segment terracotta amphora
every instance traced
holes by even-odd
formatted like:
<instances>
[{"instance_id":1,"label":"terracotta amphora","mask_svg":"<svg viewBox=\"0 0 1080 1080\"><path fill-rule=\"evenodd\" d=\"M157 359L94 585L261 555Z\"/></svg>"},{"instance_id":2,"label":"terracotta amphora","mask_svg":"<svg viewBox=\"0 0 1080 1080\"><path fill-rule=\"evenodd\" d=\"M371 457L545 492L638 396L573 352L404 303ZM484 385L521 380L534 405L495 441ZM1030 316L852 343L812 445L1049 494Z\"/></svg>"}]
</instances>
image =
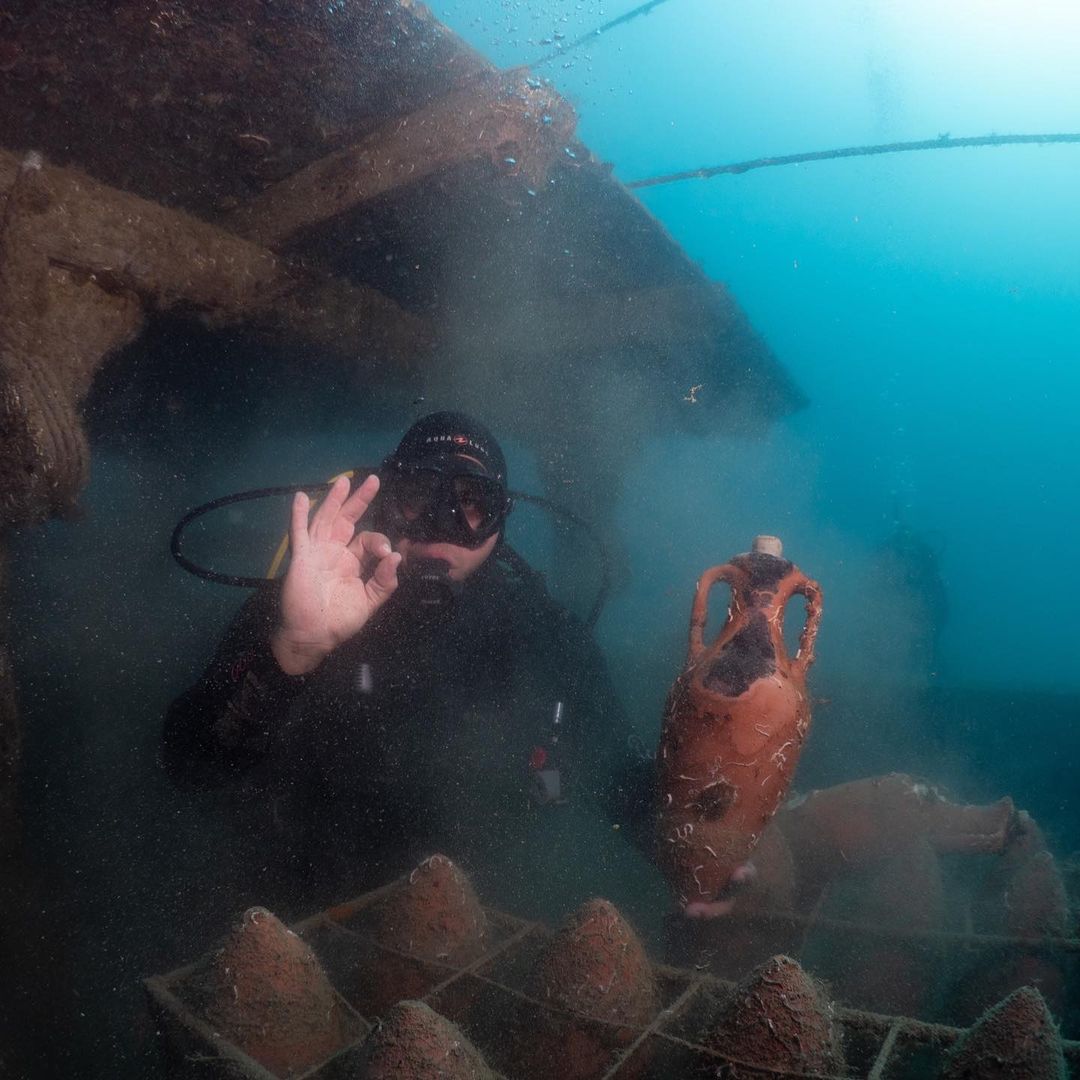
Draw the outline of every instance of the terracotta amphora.
<instances>
[{"instance_id":1,"label":"terracotta amphora","mask_svg":"<svg viewBox=\"0 0 1080 1080\"><path fill-rule=\"evenodd\" d=\"M658 858L685 915L711 917L731 910L731 887L753 872L747 862L760 836L786 794L810 725L811 713L805 682L821 617L821 588L781 555L780 541L774 537L757 537L752 551L706 571L699 580L692 610L688 662L668 697L658 752ZM726 622L711 645L704 642L710 589L721 580L731 587L731 600ZM782 633L785 604L797 593L806 598L806 618L795 657L789 658Z\"/></svg>"}]
</instances>

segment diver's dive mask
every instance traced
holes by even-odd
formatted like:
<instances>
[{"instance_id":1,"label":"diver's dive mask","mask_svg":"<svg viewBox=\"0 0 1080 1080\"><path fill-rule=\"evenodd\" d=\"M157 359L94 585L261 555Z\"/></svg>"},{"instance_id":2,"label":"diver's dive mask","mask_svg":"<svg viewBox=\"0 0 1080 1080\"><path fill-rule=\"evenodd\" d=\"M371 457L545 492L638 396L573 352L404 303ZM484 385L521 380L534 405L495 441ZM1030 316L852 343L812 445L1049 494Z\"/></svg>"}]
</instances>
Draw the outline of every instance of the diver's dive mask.
<instances>
[{"instance_id":1,"label":"diver's dive mask","mask_svg":"<svg viewBox=\"0 0 1080 1080\"><path fill-rule=\"evenodd\" d=\"M443 542L471 549L479 547L501 529L512 506L512 501L504 485L491 477L449 464L443 468L417 467L390 460L380 469L382 524L387 534L427 543Z\"/></svg>"}]
</instances>

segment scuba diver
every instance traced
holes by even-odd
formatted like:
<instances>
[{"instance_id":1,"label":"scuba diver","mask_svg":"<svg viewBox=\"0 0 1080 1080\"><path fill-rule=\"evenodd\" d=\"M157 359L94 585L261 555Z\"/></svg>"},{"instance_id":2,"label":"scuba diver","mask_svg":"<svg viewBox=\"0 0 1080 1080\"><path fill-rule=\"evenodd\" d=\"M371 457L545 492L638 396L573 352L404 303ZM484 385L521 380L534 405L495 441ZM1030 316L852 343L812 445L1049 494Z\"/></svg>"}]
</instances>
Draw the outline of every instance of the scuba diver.
<instances>
[{"instance_id":1,"label":"scuba diver","mask_svg":"<svg viewBox=\"0 0 1080 1080\"><path fill-rule=\"evenodd\" d=\"M504 540L511 504L504 453L485 426L460 413L439 412L415 422L377 471L351 490L348 477L338 477L314 512L304 491L294 495L289 533L290 563L283 579L269 580L244 604L199 682L171 704L163 729L162 764L178 786L238 790L252 820L271 821L305 899L401 872L421 854L439 850L498 881L519 871L531 845L553 843L560 807L590 804L644 850L651 844L653 761L632 748L629 728L597 645L584 624L550 597L540 576ZM250 836L265 867L265 837Z\"/></svg>"}]
</instances>

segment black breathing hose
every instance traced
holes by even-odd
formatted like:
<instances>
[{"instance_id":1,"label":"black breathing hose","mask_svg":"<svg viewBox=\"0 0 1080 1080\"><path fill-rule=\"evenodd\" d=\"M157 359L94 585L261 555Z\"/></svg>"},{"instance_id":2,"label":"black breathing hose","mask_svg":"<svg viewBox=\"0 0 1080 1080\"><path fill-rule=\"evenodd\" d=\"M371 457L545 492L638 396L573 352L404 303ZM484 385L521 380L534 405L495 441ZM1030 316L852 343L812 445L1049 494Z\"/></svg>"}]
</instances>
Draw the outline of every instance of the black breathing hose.
<instances>
[{"instance_id":1,"label":"black breathing hose","mask_svg":"<svg viewBox=\"0 0 1080 1080\"><path fill-rule=\"evenodd\" d=\"M309 485L293 485L262 488L220 497L190 510L178 521L171 535L170 552L177 563L188 572L204 580L219 584L238 587L256 588L266 583L267 578L226 574L200 566L185 556L181 549L182 537L189 524L202 516L227 505L279 495L291 495L300 490L311 492L327 489L330 485L324 482Z\"/></svg>"},{"instance_id":2,"label":"black breathing hose","mask_svg":"<svg viewBox=\"0 0 1080 1080\"><path fill-rule=\"evenodd\" d=\"M198 518L228 505L275 496L290 495L301 489L311 494L327 490L331 485L327 481L309 484L266 487L220 497L190 510L177 522L170 539L170 551L175 561L186 571L203 580L234 587L256 588L265 584L269 578L228 574L198 565L182 552L182 539L187 527ZM598 620L610 591L611 581L610 558L606 546L595 528L582 518L548 499L519 492L509 492L512 500L532 504L583 531L592 541L598 553L601 581L595 598L585 619L585 625L591 630ZM518 572L541 577L509 544L501 544L501 557ZM364 474L375 470L356 470Z\"/></svg>"}]
</instances>

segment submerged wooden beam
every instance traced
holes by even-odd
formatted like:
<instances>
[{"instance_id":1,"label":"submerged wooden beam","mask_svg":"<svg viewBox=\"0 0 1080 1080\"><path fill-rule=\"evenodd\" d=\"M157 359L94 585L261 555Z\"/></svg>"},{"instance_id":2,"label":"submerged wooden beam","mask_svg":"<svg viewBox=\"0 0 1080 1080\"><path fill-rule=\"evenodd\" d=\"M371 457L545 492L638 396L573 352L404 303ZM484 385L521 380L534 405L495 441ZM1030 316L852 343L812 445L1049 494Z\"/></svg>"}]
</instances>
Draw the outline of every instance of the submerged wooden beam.
<instances>
[{"instance_id":1,"label":"submerged wooden beam","mask_svg":"<svg viewBox=\"0 0 1080 1080\"><path fill-rule=\"evenodd\" d=\"M0 431L6 447L0 467L0 520L10 523L34 522L70 510L85 480L89 459L77 409L104 357L139 333L145 310L193 312L210 325L245 324L277 336L320 345L365 369L372 381L411 369L432 345L428 326L378 291L299 270L266 249L198 219L100 183L75 170L48 167L36 154L22 160L0 149Z\"/></svg>"},{"instance_id":2,"label":"submerged wooden beam","mask_svg":"<svg viewBox=\"0 0 1080 1080\"><path fill-rule=\"evenodd\" d=\"M385 369L409 368L432 346L428 325L376 290L296 268L272 252L210 223L98 182L78 171L45 166L42 173L53 212L42 215L36 225L39 243L51 263L91 275L107 291L135 293L147 307L156 310L186 309L198 313L209 325L250 324L306 342L314 342L371 368L373 374ZM0 182L18 165L16 156L0 149Z\"/></svg>"},{"instance_id":3,"label":"submerged wooden beam","mask_svg":"<svg viewBox=\"0 0 1080 1080\"><path fill-rule=\"evenodd\" d=\"M33 522L70 510L89 473L89 450L76 408L104 354L132 339L142 326L142 306L130 292L110 293L100 288L87 273L76 274L49 261L47 220L54 207L53 192L39 155L27 155L6 192L0 226L0 438L4 447L0 460L0 521L10 524Z\"/></svg>"},{"instance_id":4,"label":"submerged wooden beam","mask_svg":"<svg viewBox=\"0 0 1080 1080\"><path fill-rule=\"evenodd\" d=\"M571 107L544 82L519 71L483 74L465 86L408 115L395 118L353 146L326 156L273 186L232 212L225 220L226 227L269 247L280 247L300 232L332 219L377 196L418 181L442 169L475 160L489 160L498 171L520 178L525 186L539 187L571 138L577 121Z\"/></svg>"}]
</instances>

